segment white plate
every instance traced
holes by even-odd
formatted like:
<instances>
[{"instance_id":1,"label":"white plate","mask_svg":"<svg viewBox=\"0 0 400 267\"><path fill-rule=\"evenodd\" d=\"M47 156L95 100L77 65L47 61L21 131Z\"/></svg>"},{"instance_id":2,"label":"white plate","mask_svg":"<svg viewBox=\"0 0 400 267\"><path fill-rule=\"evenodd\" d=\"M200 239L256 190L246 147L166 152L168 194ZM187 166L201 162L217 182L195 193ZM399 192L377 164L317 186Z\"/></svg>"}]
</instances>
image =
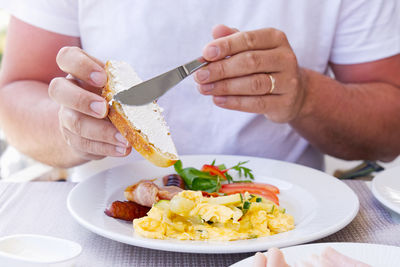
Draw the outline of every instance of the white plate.
<instances>
[{"instance_id":1,"label":"white plate","mask_svg":"<svg viewBox=\"0 0 400 267\"><path fill-rule=\"evenodd\" d=\"M312 254L320 255L323 250L328 246L329 246L341 253L352 258L368 264L374 267L398 267L400 260L400 247L374 244L358 243L315 243L317 244L312 244L290 247L282 249L282 251L288 264L292 266L296 262L303 260L307 260ZM232 267L246 267L253 266L254 262L253 256L229 266Z\"/></svg>"},{"instance_id":2,"label":"white plate","mask_svg":"<svg viewBox=\"0 0 400 267\"><path fill-rule=\"evenodd\" d=\"M373 179L372 184L372 191L374 196L384 205L394 211L400 214L400 165L386 170L380 173Z\"/></svg>"},{"instance_id":3,"label":"white plate","mask_svg":"<svg viewBox=\"0 0 400 267\"><path fill-rule=\"evenodd\" d=\"M351 222L358 212L359 204L358 198L352 190L342 182L322 172L302 166L279 161L243 156L202 155L198 156L182 156L183 166L200 168L204 164L216 159L217 164L225 163L228 167L234 165L240 161L251 160L245 165L254 171L256 181L274 184L280 188L281 192L279 196L281 206L294 216L295 222L295 230L268 237L246 240L221 242L211 241L195 241L161 240L144 238L135 234L131 223L111 218L104 214L104 209L116 200L124 200L123 192L126 186L133 184L142 179L151 179L174 173L173 167L167 168L159 168L146 161L141 161L107 170L94 176L79 184L70 192L67 202L68 208L73 217L84 227L98 234L111 239L136 246L169 251L200 253L235 253L259 251L265 250L271 247L283 247L312 241L329 235L341 229Z\"/></svg>"}]
</instances>

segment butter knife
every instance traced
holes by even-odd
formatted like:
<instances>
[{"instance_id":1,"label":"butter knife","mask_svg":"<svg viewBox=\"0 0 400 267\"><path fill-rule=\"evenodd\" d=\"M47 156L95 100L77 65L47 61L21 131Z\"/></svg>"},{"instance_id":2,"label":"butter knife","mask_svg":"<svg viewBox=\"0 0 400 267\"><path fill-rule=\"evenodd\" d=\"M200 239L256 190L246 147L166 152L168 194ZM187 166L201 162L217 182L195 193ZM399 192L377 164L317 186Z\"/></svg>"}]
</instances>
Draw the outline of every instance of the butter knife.
<instances>
[{"instance_id":1,"label":"butter knife","mask_svg":"<svg viewBox=\"0 0 400 267\"><path fill-rule=\"evenodd\" d=\"M114 100L127 105L138 106L147 104L157 99L188 76L200 68L208 64L209 63L202 58L199 58L176 68L149 80L136 85L126 90L120 92L114 95Z\"/></svg>"}]
</instances>

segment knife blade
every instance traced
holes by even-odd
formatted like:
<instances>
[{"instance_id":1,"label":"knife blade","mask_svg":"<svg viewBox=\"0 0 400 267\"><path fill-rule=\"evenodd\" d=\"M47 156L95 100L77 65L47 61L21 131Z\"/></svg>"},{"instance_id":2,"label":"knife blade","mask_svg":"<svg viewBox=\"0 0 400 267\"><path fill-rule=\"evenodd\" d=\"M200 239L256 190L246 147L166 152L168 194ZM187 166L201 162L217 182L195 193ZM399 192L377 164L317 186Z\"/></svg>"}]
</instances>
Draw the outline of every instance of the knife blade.
<instances>
[{"instance_id":1,"label":"knife blade","mask_svg":"<svg viewBox=\"0 0 400 267\"><path fill-rule=\"evenodd\" d=\"M126 90L120 92L114 95L114 100L115 100L123 104L134 106L138 106L147 104L157 99L184 79L191 74L200 68L208 64L209 63L202 58L197 59L192 61L160 75L141 83L134 86Z\"/></svg>"}]
</instances>

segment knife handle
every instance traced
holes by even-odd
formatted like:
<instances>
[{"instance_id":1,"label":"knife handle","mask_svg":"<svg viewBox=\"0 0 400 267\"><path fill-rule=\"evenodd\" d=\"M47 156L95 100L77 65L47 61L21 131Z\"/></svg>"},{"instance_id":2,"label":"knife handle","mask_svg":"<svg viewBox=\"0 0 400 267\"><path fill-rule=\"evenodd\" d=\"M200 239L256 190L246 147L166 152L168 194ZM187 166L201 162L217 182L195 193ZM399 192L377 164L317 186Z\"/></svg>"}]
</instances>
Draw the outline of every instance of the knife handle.
<instances>
[{"instance_id":1,"label":"knife handle","mask_svg":"<svg viewBox=\"0 0 400 267\"><path fill-rule=\"evenodd\" d=\"M190 75L191 74L200 68L208 64L210 62L208 62L203 58L201 57L188 63L182 66L186 73L186 75Z\"/></svg>"}]
</instances>

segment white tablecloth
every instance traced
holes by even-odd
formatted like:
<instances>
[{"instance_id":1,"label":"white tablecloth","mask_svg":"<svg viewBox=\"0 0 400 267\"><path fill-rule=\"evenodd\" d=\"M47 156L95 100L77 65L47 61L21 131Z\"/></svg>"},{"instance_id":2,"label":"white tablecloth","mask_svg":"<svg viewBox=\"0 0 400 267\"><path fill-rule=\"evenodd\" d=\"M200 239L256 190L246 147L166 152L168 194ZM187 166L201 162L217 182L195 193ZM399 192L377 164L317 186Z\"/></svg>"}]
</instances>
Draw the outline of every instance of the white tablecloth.
<instances>
[{"instance_id":1,"label":"white tablecloth","mask_svg":"<svg viewBox=\"0 0 400 267\"><path fill-rule=\"evenodd\" d=\"M109 266L115 267L122 266L228 266L253 254L248 253L238 254L193 254L166 252L131 246L107 239L90 232L78 224L67 211L66 200L68 194L75 184L67 182L32 182L20 184L0 182L0 236L15 234L41 234L70 239L82 245L83 251L78 260L78 266L90 267ZM355 220L342 230L330 236L315 242L361 242L394 245L400 246L400 223L397 217L384 208L372 195L365 182L361 181L345 181L356 192L360 200L360 211Z\"/></svg>"}]
</instances>

